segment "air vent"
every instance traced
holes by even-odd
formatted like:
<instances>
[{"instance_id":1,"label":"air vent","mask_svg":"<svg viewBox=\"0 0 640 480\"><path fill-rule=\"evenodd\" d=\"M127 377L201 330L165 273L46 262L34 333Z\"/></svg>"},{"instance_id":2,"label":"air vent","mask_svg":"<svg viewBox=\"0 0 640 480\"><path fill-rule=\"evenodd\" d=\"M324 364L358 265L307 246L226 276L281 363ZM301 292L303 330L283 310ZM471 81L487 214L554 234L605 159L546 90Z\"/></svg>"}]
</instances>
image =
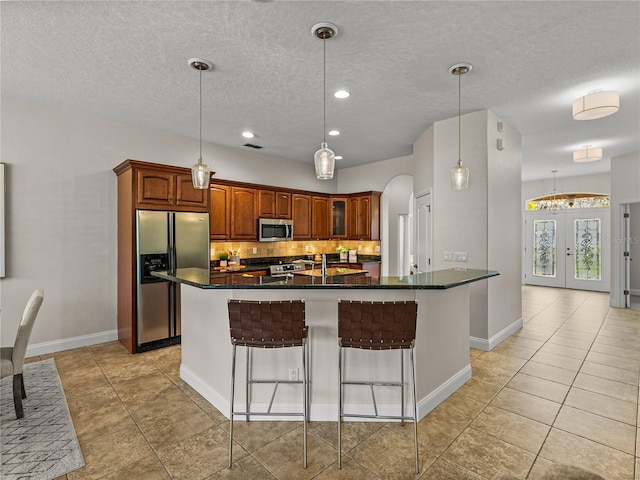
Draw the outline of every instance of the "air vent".
<instances>
[{"instance_id":1,"label":"air vent","mask_svg":"<svg viewBox=\"0 0 640 480\"><path fill-rule=\"evenodd\" d=\"M255 149L260 149L264 147L257 145L249 143L247 143L243 145L243 146Z\"/></svg>"}]
</instances>

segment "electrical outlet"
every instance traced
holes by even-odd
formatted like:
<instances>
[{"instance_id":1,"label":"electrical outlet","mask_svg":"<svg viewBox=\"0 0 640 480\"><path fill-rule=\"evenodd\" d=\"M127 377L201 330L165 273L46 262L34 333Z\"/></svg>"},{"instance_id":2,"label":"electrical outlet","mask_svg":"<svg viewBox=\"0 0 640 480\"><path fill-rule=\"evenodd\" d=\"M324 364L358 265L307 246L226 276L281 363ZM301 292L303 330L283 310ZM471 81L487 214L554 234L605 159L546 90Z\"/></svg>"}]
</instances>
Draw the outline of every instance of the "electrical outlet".
<instances>
[{"instance_id":1,"label":"electrical outlet","mask_svg":"<svg viewBox=\"0 0 640 480\"><path fill-rule=\"evenodd\" d=\"M288 374L289 378L289 381L298 381L298 369L296 368L289 368Z\"/></svg>"},{"instance_id":2,"label":"electrical outlet","mask_svg":"<svg viewBox=\"0 0 640 480\"><path fill-rule=\"evenodd\" d=\"M467 262L468 260L468 256L467 252L454 252L454 260L457 262Z\"/></svg>"},{"instance_id":3,"label":"electrical outlet","mask_svg":"<svg viewBox=\"0 0 640 480\"><path fill-rule=\"evenodd\" d=\"M444 261L453 261L453 252L449 251L444 251Z\"/></svg>"},{"instance_id":4,"label":"electrical outlet","mask_svg":"<svg viewBox=\"0 0 640 480\"><path fill-rule=\"evenodd\" d=\"M375 251L376 253L380 253L381 250L379 245L376 245L375 247Z\"/></svg>"},{"instance_id":5,"label":"electrical outlet","mask_svg":"<svg viewBox=\"0 0 640 480\"><path fill-rule=\"evenodd\" d=\"M358 245L357 249L358 251L362 251L362 245Z\"/></svg>"},{"instance_id":6,"label":"electrical outlet","mask_svg":"<svg viewBox=\"0 0 640 480\"><path fill-rule=\"evenodd\" d=\"M257 254L257 247L253 247L252 252L253 254Z\"/></svg>"}]
</instances>

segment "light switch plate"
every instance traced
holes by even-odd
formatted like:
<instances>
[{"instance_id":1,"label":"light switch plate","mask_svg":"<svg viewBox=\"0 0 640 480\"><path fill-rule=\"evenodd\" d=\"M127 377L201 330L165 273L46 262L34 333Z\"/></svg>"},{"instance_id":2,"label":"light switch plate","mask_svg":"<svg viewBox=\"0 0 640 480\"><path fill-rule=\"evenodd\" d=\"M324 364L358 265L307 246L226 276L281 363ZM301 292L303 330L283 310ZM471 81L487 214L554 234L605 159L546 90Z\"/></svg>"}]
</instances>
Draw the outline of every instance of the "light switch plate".
<instances>
[{"instance_id":1,"label":"light switch plate","mask_svg":"<svg viewBox=\"0 0 640 480\"><path fill-rule=\"evenodd\" d=\"M453 252L449 251L444 251L444 261L453 261Z\"/></svg>"},{"instance_id":2,"label":"light switch plate","mask_svg":"<svg viewBox=\"0 0 640 480\"><path fill-rule=\"evenodd\" d=\"M257 254L257 247L253 247L252 252L253 254Z\"/></svg>"},{"instance_id":3,"label":"light switch plate","mask_svg":"<svg viewBox=\"0 0 640 480\"><path fill-rule=\"evenodd\" d=\"M467 262L468 260L468 256L467 252L454 252L454 261L459 262Z\"/></svg>"}]
</instances>

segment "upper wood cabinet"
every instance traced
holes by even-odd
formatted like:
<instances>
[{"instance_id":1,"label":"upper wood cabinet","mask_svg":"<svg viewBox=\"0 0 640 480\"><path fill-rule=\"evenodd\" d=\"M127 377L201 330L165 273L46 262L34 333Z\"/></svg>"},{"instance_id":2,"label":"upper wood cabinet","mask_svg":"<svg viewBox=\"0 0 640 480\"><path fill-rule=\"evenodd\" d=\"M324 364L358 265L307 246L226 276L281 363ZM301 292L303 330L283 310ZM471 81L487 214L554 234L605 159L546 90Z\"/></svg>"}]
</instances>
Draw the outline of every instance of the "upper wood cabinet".
<instances>
[{"instance_id":1,"label":"upper wood cabinet","mask_svg":"<svg viewBox=\"0 0 640 480\"><path fill-rule=\"evenodd\" d=\"M330 209L330 202L328 197L312 196L312 231L311 238L319 240L328 239L330 235L330 219L329 215Z\"/></svg>"},{"instance_id":2,"label":"upper wood cabinet","mask_svg":"<svg viewBox=\"0 0 640 480\"><path fill-rule=\"evenodd\" d=\"M230 237L231 231L231 187L223 185L211 184L209 192L210 199L209 204L209 210L210 236L211 240L226 240Z\"/></svg>"},{"instance_id":3,"label":"upper wood cabinet","mask_svg":"<svg viewBox=\"0 0 640 480\"><path fill-rule=\"evenodd\" d=\"M292 208L293 230L293 236L294 240L307 239L311 239L312 227L311 229L312 210L311 195L293 194L292 195Z\"/></svg>"},{"instance_id":4,"label":"upper wood cabinet","mask_svg":"<svg viewBox=\"0 0 640 480\"><path fill-rule=\"evenodd\" d=\"M380 240L380 192L370 192L366 194L358 194L350 196L348 206L348 239L371 240Z\"/></svg>"},{"instance_id":5,"label":"upper wood cabinet","mask_svg":"<svg viewBox=\"0 0 640 480\"><path fill-rule=\"evenodd\" d=\"M231 232L230 239L235 240L257 240L257 210L258 206L257 195L257 190L252 188L238 187L233 186L231 189Z\"/></svg>"},{"instance_id":6,"label":"upper wood cabinet","mask_svg":"<svg viewBox=\"0 0 640 480\"><path fill-rule=\"evenodd\" d=\"M135 202L136 208L159 210L190 211L207 211L209 198L207 190L195 189L192 184L191 174L188 169L184 168L151 164L129 161L129 165L133 169L135 181Z\"/></svg>"},{"instance_id":7,"label":"upper wood cabinet","mask_svg":"<svg viewBox=\"0 0 640 480\"><path fill-rule=\"evenodd\" d=\"M342 239L347 239L347 218L348 202L346 197L331 197L330 202L331 238Z\"/></svg>"},{"instance_id":8,"label":"upper wood cabinet","mask_svg":"<svg viewBox=\"0 0 640 480\"><path fill-rule=\"evenodd\" d=\"M282 191L268 190L260 189L258 192L258 216L262 218L278 218L291 219L292 212L291 193Z\"/></svg>"}]
</instances>

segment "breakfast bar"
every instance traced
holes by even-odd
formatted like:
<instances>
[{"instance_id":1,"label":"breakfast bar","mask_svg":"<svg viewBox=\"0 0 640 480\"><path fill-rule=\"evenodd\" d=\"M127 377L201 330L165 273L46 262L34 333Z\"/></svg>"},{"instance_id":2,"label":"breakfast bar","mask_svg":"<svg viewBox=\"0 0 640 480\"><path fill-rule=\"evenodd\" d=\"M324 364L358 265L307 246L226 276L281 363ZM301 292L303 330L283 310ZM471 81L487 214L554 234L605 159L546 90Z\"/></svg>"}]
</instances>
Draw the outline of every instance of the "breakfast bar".
<instances>
[{"instance_id":1,"label":"breakfast bar","mask_svg":"<svg viewBox=\"0 0 640 480\"><path fill-rule=\"evenodd\" d=\"M182 347L181 378L197 391L225 415L229 414L231 366L231 347L227 307L227 300L305 300L306 322L309 327L310 355L310 420L315 421L336 421L338 414L338 351L337 328L338 300L393 301L418 301L415 356L418 417L423 417L471 378L469 346L469 284L498 275L497 271L472 269L449 269L402 277L370 277L362 275L328 275L322 279L309 275L297 275L290 277L234 277L233 281L218 281L205 268L178 269L173 276L165 272L155 272L156 276L181 284ZM299 375L299 353L282 349L276 352L256 351L250 358L253 375L288 380ZM349 351L346 360L351 373L361 379L374 371L376 378L397 378L399 371L398 351L383 351L374 358L362 351ZM272 412L294 410L300 403L299 385L281 384L273 401ZM396 390L381 388L375 392L379 413L398 414L399 396ZM368 388L345 392L345 410L367 408L371 395ZM271 401L272 387L255 385L250 394L252 410L266 410ZM239 351L237 372L245 372L245 355ZM244 388L236 391L236 402L243 404L246 398Z\"/></svg>"}]
</instances>

